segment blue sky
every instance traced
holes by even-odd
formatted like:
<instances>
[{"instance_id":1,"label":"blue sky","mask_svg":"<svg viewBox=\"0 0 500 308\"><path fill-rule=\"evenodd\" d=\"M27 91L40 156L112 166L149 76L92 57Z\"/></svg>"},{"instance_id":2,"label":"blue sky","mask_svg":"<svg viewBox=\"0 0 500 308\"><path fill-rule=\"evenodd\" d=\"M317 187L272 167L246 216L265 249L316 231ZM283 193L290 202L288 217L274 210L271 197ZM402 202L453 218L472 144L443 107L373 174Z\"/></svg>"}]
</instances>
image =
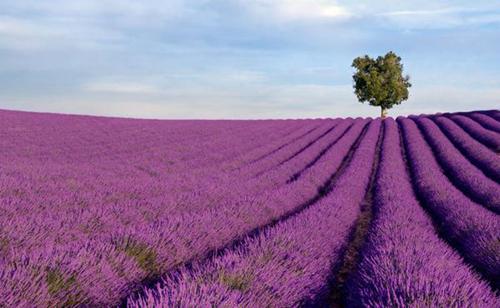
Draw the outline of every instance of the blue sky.
<instances>
[{"instance_id":1,"label":"blue sky","mask_svg":"<svg viewBox=\"0 0 500 308\"><path fill-rule=\"evenodd\" d=\"M355 116L378 116L379 109L357 102L352 89L352 60L357 56L367 54L375 57L392 49L402 57L406 73L411 75L413 84L408 101L390 111L392 116L433 112L499 108L500 99L500 3L495 1L373 1L285 0L168 0L164 1L92 0L29 0L19 1L1 0L0 5L0 108L10 109L151 118L289 118Z\"/></svg>"}]
</instances>

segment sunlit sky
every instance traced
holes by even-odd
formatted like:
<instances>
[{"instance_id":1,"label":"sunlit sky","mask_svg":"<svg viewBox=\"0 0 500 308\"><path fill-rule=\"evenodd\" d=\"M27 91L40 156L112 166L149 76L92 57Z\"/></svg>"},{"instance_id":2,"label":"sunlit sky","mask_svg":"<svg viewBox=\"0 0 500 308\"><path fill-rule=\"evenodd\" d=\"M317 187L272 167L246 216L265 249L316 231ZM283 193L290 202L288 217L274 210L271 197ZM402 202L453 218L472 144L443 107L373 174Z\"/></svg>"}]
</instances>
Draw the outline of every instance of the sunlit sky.
<instances>
[{"instance_id":1,"label":"sunlit sky","mask_svg":"<svg viewBox=\"0 0 500 308\"><path fill-rule=\"evenodd\" d=\"M301 0L169 0L139 1L117 0L0 0L0 109L5 109L150 118L295 118L353 116L379 116L380 110L357 101L352 88L352 59L360 55L378 56L392 49L403 58L405 73L410 74L413 85L408 101L390 111L391 116L449 111L500 108L500 1L357 1Z\"/></svg>"}]
</instances>

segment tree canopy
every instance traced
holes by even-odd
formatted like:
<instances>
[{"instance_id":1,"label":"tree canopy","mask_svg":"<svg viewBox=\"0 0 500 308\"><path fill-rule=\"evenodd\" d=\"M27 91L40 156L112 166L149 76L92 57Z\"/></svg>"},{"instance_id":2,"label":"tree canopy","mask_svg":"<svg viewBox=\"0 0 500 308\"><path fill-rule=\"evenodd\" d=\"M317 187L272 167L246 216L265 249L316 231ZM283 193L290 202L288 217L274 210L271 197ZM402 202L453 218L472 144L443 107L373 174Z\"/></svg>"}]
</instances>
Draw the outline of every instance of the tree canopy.
<instances>
[{"instance_id":1,"label":"tree canopy","mask_svg":"<svg viewBox=\"0 0 500 308\"><path fill-rule=\"evenodd\" d=\"M384 56L380 56L375 59L371 58L367 55L360 57L354 58L352 65L356 70L353 76L354 82L354 91L359 101L363 103L367 101L370 105L381 107L381 115L384 119L388 109L408 99L409 93L408 89L411 85L409 75L403 76L403 65L401 62L401 58L391 51Z\"/></svg>"}]
</instances>

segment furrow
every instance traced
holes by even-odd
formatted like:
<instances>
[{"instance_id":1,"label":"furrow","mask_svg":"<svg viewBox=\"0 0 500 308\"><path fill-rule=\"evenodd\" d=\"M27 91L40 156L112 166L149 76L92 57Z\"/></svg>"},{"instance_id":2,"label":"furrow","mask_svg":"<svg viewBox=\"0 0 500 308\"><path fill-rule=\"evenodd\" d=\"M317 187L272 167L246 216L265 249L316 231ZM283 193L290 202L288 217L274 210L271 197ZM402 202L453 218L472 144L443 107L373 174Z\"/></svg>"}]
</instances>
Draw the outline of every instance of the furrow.
<instances>
[{"instance_id":1,"label":"furrow","mask_svg":"<svg viewBox=\"0 0 500 308\"><path fill-rule=\"evenodd\" d=\"M500 121L500 111L498 110L487 110L485 111L479 111L482 113L486 114L491 117L498 121Z\"/></svg>"},{"instance_id":2,"label":"furrow","mask_svg":"<svg viewBox=\"0 0 500 308\"><path fill-rule=\"evenodd\" d=\"M246 166L238 172L240 178L246 178L250 177L250 179L257 178L268 172L275 170L283 166L282 162L285 160L289 161L293 161L294 158L298 158L300 153L307 152L320 140L329 135L330 132L335 130L339 125L344 125L348 122L334 120L332 124L328 125L328 127L324 127L320 130L314 132L313 136L309 135L309 138L300 140L276 152L272 155L263 160L257 162ZM299 150L299 154L295 155Z\"/></svg>"},{"instance_id":3,"label":"furrow","mask_svg":"<svg viewBox=\"0 0 500 308\"><path fill-rule=\"evenodd\" d=\"M185 246L185 241L190 241L191 248L185 247L191 257L187 257L185 261L167 266L164 272L168 272L181 265L189 267L194 261L212 258L225 249L235 249L247 238L257 237L263 231L300 213L323 198L332 188L332 185L350 161L355 150L367 132L368 126L364 125L365 129L357 138L354 144L347 142L339 143L334 147L340 150L347 147L346 156L342 157L330 150L328 155L323 156L313 168L309 169L307 173L301 180L282 187L282 192L270 192L273 198L278 198L277 201L268 201L261 205L267 204L266 208L274 208L274 203L282 214L278 215L273 215L269 212L256 213L251 207L226 208L219 208L206 217L194 216L192 222L187 218L179 218L179 228L173 233L163 233L162 241L169 242L165 237L181 241L177 246ZM316 194L300 204L290 206L290 200L296 199L294 192L299 192L299 196L304 194L300 190L310 191L313 186ZM197 225L199 233L203 234L205 238L190 236L186 239L186 234L193 233L186 229L193 225ZM158 276L153 276L143 280L139 285L150 286L158 281ZM252 214L253 222L245 218L244 223L238 222L243 217L247 217ZM219 233L213 234L208 232L217 228ZM259 224L259 218L268 222ZM254 229L248 229L250 225L254 225ZM266 200L266 196L261 196L261 199ZM226 217L233 217L229 222ZM133 285L131 289L137 289ZM325 176L320 174L330 174ZM322 182L317 181L322 178ZM201 222L198 218L202 218Z\"/></svg>"},{"instance_id":4,"label":"furrow","mask_svg":"<svg viewBox=\"0 0 500 308\"><path fill-rule=\"evenodd\" d=\"M276 157L271 161L268 162L268 168L256 168L260 172L254 173L256 172L250 173L253 175L251 179L256 180L266 179L274 173L279 172L287 174L286 178L280 179L280 184L286 184L287 179L297 170L301 169L313 159L326 145L331 140L336 138L339 133L345 130L345 127L352 124L348 121L339 122L330 133L315 142L302 152L284 164L280 164L283 158L283 154L281 157ZM291 153L285 153L287 158Z\"/></svg>"},{"instance_id":5,"label":"furrow","mask_svg":"<svg viewBox=\"0 0 500 308\"><path fill-rule=\"evenodd\" d=\"M482 204L487 208L498 214L500 213L500 185L487 177L473 165L461 154L441 131L437 125L429 119L424 117L414 119L425 137L437 160L440 164L444 173L447 175L449 180L467 196L476 202Z\"/></svg>"},{"instance_id":6,"label":"furrow","mask_svg":"<svg viewBox=\"0 0 500 308\"><path fill-rule=\"evenodd\" d=\"M291 144L305 137L310 134L316 130L321 126L319 125L318 125L308 130L304 133L298 136L297 136L290 140L282 144L276 148L271 151L266 153L251 161L249 164L251 164L255 163L272 155L278 151Z\"/></svg>"},{"instance_id":7,"label":"furrow","mask_svg":"<svg viewBox=\"0 0 500 308\"><path fill-rule=\"evenodd\" d=\"M472 201L450 183L437 162L413 120L400 118L398 120L403 130L404 144L409 160L413 179L419 199L435 221L441 236L449 242L463 257L471 265L497 290L499 286L500 264L500 250L498 232L500 228L500 222L495 214Z\"/></svg>"},{"instance_id":8,"label":"furrow","mask_svg":"<svg viewBox=\"0 0 500 308\"><path fill-rule=\"evenodd\" d=\"M279 184L284 185L292 183L288 180L299 170L303 170L308 164L312 168L311 162L315 160L318 161L321 157L317 158L320 153L326 154L330 149L329 145L334 141L339 139L339 136L343 135L346 130L351 126L358 127L366 125L366 120L358 119L353 122L347 121L339 123L334 130L317 142L310 146L304 151L286 163L275 166L273 168L260 173L253 178L256 180L261 181L268 178L277 172L287 176L281 179ZM345 156L346 152L343 153Z\"/></svg>"},{"instance_id":9,"label":"furrow","mask_svg":"<svg viewBox=\"0 0 500 308\"><path fill-rule=\"evenodd\" d=\"M451 115L450 118L454 121L466 131L475 139L482 143L497 153L500 153L500 134L489 130L484 128L480 124L473 120L469 118L462 115Z\"/></svg>"},{"instance_id":10,"label":"furrow","mask_svg":"<svg viewBox=\"0 0 500 308\"><path fill-rule=\"evenodd\" d=\"M444 133L471 163L478 167L487 176L498 183L500 182L500 160L497 155L481 143L474 139L461 128L461 127L451 120L445 117L440 116L431 118L434 122L438 124Z\"/></svg>"},{"instance_id":11,"label":"furrow","mask_svg":"<svg viewBox=\"0 0 500 308\"><path fill-rule=\"evenodd\" d=\"M361 260L355 272L348 281L348 294L345 305L349 307L497 307L500 303L495 293L466 265L458 254L437 236L431 219L425 213L415 196L410 178L409 166L406 162L402 137L394 120L387 118L384 122L385 133L380 162L375 185L373 208L375 213L366 244L362 247Z\"/></svg>"},{"instance_id":12,"label":"furrow","mask_svg":"<svg viewBox=\"0 0 500 308\"><path fill-rule=\"evenodd\" d=\"M378 137L375 154L371 170L371 174L369 184L360 207L361 211L357 218L355 226L352 231L342 257L342 262L338 263L337 267L332 269L333 276L330 280L332 286L328 296L328 307L344 307L346 298L346 283L355 270L360 260L360 251L366 240L369 230L373 215L373 201L374 185L379 166L381 146L384 136L384 131L381 127ZM307 303L306 306L318 306L320 301L317 302Z\"/></svg>"},{"instance_id":13,"label":"furrow","mask_svg":"<svg viewBox=\"0 0 500 308\"><path fill-rule=\"evenodd\" d=\"M332 263L337 262L350 230L360 212L359 205L370 181L370 174L376 148L376 141L381 122L376 120L371 124L364 140L355 151L351 161L338 178L329 194L313 206L253 238L247 239L240 248L226 251L218 257L171 274L153 288L145 291L142 297L130 299L128 307L159 306L212 306L287 307L300 305L305 300L320 296L325 290Z\"/></svg>"},{"instance_id":14,"label":"furrow","mask_svg":"<svg viewBox=\"0 0 500 308\"><path fill-rule=\"evenodd\" d=\"M350 131L356 131L358 135L362 131L363 127L360 127L352 124L349 126L344 128L343 131L338 132L338 136L335 137L332 142L331 142L316 155L308 164L298 171L291 176L287 181L287 184L297 180L301 175L303 173L310 168L327 153L333 145L334 145L340 140ZM343 156L343 153L339 153L340 156ZM355 142L355 139L352 140Z\"/></svg>"},{"instance_id":15,"label":"furrow","mask_svg":"<svg viewBox=\"0 0 500 308\"><path fill-rule=\"evenodd\" d=\"M299 133L304 130L304 125L296 125L299 123L291 123L287 125L279 122L274 125L263 123L259 129L255 129L247 128L247 134L241 136L239 140L245 140L246 148L242 151L236 151L226 157L218 163L220 169L229 172L239 169L248 164L263 152L268 151L271 146L275 147L285 139L292 135Z\"/></svg>"},{"instance_id":16,"label":"furrow","mask_svg":"<svg viewBox=\"0 0 500 308\"><path fill-rule=\"evenodd\" d=\"M500 133L500 122L489 116L488 115L477 112L472 112L466 115L476 121L485 128L494 131L498 133Z\"/></svg>"},{"instance_id":17,"label":"furrow","mask_svg":"<svg viewBox=\"0 0 500 308\"><path fill-rule=\"evenodd\" d=\"M303 152L308 148L331 132L335 127L336 126L332 126L332 127L323 133L317 138L313 140L297 151L289 157L279 163L279 165L282 165L289 161Z\"/></svg>"}]
</instances>

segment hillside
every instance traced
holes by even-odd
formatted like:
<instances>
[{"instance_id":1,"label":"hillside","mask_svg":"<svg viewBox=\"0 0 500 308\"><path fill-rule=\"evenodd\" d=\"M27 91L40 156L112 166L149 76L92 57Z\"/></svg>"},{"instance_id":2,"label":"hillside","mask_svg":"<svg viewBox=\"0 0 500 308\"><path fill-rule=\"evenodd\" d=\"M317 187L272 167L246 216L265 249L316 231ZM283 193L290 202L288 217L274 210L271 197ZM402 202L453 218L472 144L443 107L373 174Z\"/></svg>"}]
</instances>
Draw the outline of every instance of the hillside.
<instances>
[{"instance_id":1,"label":"hillside","mask_svg":"<svg viewBox=\"0 0 500 308\"><path fill-rule=\"evenodd\" d=\"M499 307L500 269L500 110L376 119L370 118L232 121L146 120L0 111L0 306L117 306L213 307L368 306L456 306Z\"/></svg>"}]
</instances>

